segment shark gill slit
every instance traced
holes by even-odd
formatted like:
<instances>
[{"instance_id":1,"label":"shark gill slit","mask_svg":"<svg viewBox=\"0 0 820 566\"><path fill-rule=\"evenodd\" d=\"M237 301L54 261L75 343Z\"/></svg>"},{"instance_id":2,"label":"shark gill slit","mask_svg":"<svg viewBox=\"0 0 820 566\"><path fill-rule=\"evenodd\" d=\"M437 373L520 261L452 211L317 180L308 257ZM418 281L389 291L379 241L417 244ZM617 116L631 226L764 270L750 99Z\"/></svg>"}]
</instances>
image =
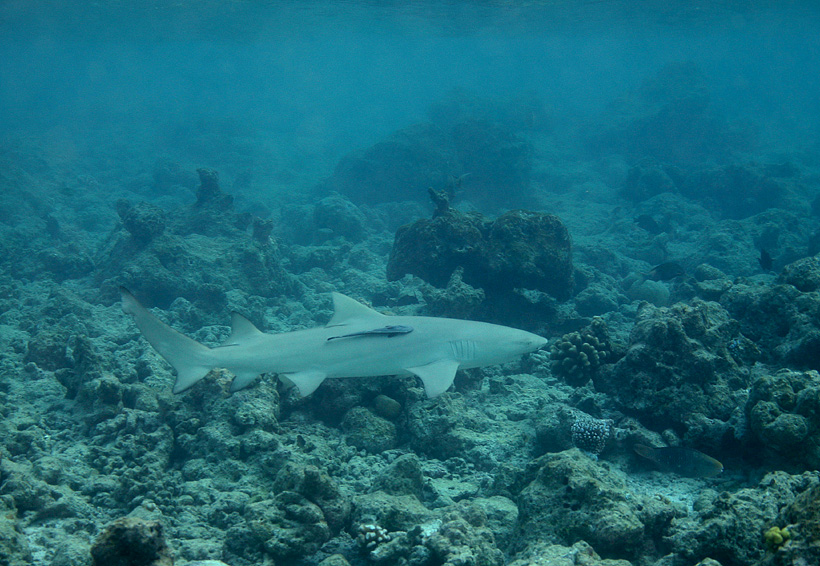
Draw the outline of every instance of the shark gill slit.
<instances>
[{"instance_id":1,"label":"shark gill slit","mask_svg":"<svg viewBox=\"0 0 820 566\"><path fill-rule=\"evenodd\" d=\"M476 357L476 343L471 340L456 340L448 342L449 343L454 359L465 362L473 361Z\"/></svg>"}]
</instances>

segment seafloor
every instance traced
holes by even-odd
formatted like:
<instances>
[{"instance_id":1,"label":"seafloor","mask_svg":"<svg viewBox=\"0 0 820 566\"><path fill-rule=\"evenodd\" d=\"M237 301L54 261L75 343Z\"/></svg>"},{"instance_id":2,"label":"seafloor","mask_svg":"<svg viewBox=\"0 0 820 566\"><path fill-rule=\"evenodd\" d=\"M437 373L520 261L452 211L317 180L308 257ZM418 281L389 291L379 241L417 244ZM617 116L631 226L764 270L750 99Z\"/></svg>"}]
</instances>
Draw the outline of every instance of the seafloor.
<instances>
[{"instance_id":1,"label":"seafloor","mask_svg":"<svg viewBox=\"0 0 820 566\"><path fill-rule=\"evenodd\" d=\"M183 564L214 559L230 565L548 565L737 566L820 563L820 273L819 248L820 151L767 147L742 127L722 120L685 85L697 81L697 71L686 67L661 72L634 102L581 127L567 128L534 99L483 100L461 93L431 109L428 119L322 167L284 158L259 172L250 154L267 141L251 129L187 134L191 144L231 147L210 162L171 161L138 139L65 143L78 132L6 137L0 150L0 565L84 565L105 563L103 542L134 553L127 564ZM461 372L452 390L431 401L414 378L335 379L303 399L271 374L229 395L230 374L216 370L184 394L172 395L173 371L149 346L117 301L123 284L172 326L211 346L227 337L231 310L242 312L268 333L322 325L332 316L329 292L340 291L386 312L488 320L541 333L552 346L508 365ZM683 461L649 460L635 453L634 445L690 447ZM721 461L725 470L715 476L698 464L705 453Z\"/></svg>"}]
</instances>

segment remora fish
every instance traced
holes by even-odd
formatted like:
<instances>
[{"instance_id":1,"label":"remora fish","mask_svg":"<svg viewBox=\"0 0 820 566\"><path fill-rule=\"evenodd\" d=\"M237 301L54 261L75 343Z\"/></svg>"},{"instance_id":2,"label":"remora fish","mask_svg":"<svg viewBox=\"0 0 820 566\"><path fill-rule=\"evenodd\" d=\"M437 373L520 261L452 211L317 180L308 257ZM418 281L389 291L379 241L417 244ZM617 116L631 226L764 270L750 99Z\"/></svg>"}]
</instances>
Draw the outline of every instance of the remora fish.
<instances>
[{"instance_id":1,"label":"remora fish","mask_svg":"<svg viewBox=\"0 0 820 566\"><path fill-rule=\"evenodd\" d=\"M684 447L663 447L657 448L639 444L632 446L636 453L654 462L664 470L671 471L683 476L692 477L710 477L720 474L723 470L723 465L717 460L697 450Z\"/></svg>"},{"instance_id":2,"label":"remora fish","mask_svg":"<svg viewBox=\"0 0 820 566\"><path fill-rule=\"evenodd\" d=\"M215 367L228 369L236 376L231 386L231 392L247 387L260 373L274 372L294 383L303 396L310 394L327 378L360 377L387 375L416 375L421 379L428 397L435 397L450 388L458 369L480 367L507 362L543 346L547 339L528 332L504 326L472 321L432 317L383 315L340 293L333 293L334 315L324 327L274 334L263 334L245 317L233 312L231 336L221 346L210 348L172 329L143 307L128 290L121 288L122 307L125 313L132 315L143 336L178 372L173 391L178 393L188 389ZM412 331L397 333L389 341L369 337L391 327L409 327ZM369 336L361 339L337 339L345 336Z\"/></svg>"},{"instance_id":3,"label":"remora fish","mask_svg":"<svg viewBox=\"0 0 820 566\"><path fill-rule=\"evenodd\" d=\"M372 330L359 332L337 336L328 337L327 341L345 338L359 337L378 336L393 337L411 332L413 328L408 326L398 325L390 325L381 328L377 328Z\"/></svg>"}]
</instances>

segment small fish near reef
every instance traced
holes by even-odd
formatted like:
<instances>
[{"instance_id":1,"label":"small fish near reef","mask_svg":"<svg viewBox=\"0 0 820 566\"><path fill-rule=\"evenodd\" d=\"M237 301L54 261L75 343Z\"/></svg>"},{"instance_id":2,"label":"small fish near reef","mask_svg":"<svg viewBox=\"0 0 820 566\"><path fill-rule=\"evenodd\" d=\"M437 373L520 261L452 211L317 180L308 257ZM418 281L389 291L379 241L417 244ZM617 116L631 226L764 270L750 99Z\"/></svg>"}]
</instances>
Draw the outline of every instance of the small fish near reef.
<instances>
[{"instance_id":1,"label":"small fish near reef","mask_svg":"<svg viewBox=\"0 0 820 566\"><path fill-rule=\"evenodd\" d=\"M773 259L770 254L766 249L760 249L760 255L758 259L759 264L762 269L767 272L771 271L773 266Z\"/></svg>"},{"instance_id":2,"label":"small fish near reef","mask_svg":"<svg viewBox=\"0 0 820 566\"><path fill-rule=\"evenodd\" d=\"M697 450L684 447L651 447L641 444L634 444L633 449L636 453L658 465L662 470L673 472L684 477L712 477L720 474L724 470L721 462Z\"/></svg>"},{"instance_id":3,"label":"small fish near reef","mask_svg":"<svg viewBox=\"0 0 820 566\"><path fill-rule=\"evenodd\" d=\"M646 279L657 281L668 281L685 275L685 270L678 262L670 261L658 265L652 268L645 276Z\"/></svg>"},{"instance_id":4,"label":"small fish near reef","mask_svg":"<svg viewBox=\"0 0 820 566\"><path fill-rule=\"evenodd\" d=\"M664 231L658 222L651 216L647 214L642 214L632 219L636 226L653 235L658 235Z\"/></svg>"}]
</instances>

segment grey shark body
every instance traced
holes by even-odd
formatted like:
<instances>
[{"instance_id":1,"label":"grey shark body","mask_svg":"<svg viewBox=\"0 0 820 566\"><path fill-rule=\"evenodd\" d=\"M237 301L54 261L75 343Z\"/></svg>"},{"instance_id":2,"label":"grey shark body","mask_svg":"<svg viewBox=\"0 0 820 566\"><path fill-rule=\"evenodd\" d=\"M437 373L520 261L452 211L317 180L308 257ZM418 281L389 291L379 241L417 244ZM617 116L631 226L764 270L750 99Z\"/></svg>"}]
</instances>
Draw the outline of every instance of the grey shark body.
<instances>
[{"instance_id":1,"label":"grey shark body","mask_svg":"<svg viewBox=\"0 0 820 566\"><path fill-rule=\"evenodd\" d=\"M457 370L504 363L543 346L547 340L532 333L500 325L447 318L412 316L390 316L379 313L340 293L333 293L334 315L324 327L274 334L261 333L247 318L233 313L231 335L221 346L210 348L172 329L143 307L129 291L121 289L123 311L131 315L145 338L178 372L173 391L179 393L191 387L214 368L226 368L236 376L231 386L232 392L247 387L259 374L273 372L295 384L302 396L312 393L326 378L361 377L388 375L416 375L421 379L428 397L435 397L450 388Z\"/></svg>"}]
</instances>

